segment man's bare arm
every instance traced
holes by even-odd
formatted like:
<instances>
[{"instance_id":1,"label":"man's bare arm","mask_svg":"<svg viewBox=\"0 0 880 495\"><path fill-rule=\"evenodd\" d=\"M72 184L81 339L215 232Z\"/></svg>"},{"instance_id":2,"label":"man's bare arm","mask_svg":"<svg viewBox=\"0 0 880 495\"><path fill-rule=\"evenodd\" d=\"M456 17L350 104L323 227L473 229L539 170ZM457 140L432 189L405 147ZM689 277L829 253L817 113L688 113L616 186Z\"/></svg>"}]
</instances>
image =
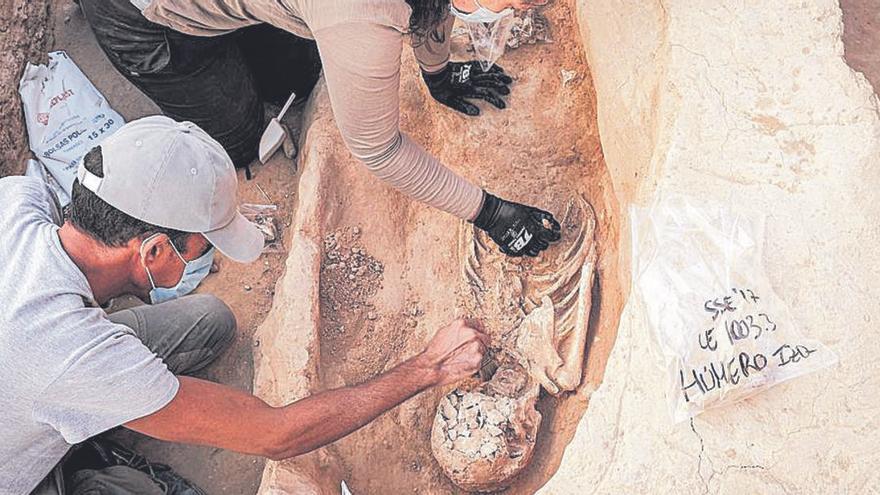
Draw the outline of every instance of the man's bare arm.
<instances>
[{"instance_id":1,"label":"man's bare arm","mask_svg":"<svg viewBox=\"0 0 880 495\"><path fill-rule=\"evenodd\" d=\"M431 386L452 382L473 374L478 368L487 342L485 335L458 321L438 333L424 352L381 375L360 385L322 392L280 408L271 407L259 398L234 388L193 378L181 377L178 394L167 406L153 414L125 424L128 428L162 440L213 446L274 459L283 459L303 454L339 439L365 425L383 413Z\"/></svg>"}]
</instances>

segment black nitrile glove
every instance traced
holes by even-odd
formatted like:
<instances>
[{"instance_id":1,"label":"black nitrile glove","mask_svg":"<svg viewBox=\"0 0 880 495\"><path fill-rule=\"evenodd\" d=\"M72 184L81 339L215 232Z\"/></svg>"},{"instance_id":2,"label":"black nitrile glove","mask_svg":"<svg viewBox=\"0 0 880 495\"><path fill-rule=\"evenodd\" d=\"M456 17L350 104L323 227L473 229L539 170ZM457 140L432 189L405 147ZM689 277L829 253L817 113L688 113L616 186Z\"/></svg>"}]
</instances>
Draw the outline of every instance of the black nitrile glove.
<instances>
[{"instance_id":1,"label":"black nitrile glove","mask_svg":"<svg viewBox=\"0 0 880 495\"><path fill-rule=\"evenodd\" d=\"M561 226L550 213L533 207L507 201L486 193L483 206L474 222L476 226L485 231L499 246L501 251L508 256L517 257L524 255L535 257L548 247L550 243L558 241L561 236Z\"/></svg>"},{"instance_id":2,"label":"black nitrile glove","mask_svg":"<svg viewBox=\"0 0 880 495\"><path fill-rule=\"evenodd\" d=\"M438 73L430 74L422 71L422 75L432 96L441 103L458 111L471 116L476 116L480 114L480 109L465 99L484 99L501 110L507 107L501 95L507 95L511 92L508 86L513 82L500 66L496 65L484 72L478 62L449 62L447 66Z\"/></svg>"}]
</instances>

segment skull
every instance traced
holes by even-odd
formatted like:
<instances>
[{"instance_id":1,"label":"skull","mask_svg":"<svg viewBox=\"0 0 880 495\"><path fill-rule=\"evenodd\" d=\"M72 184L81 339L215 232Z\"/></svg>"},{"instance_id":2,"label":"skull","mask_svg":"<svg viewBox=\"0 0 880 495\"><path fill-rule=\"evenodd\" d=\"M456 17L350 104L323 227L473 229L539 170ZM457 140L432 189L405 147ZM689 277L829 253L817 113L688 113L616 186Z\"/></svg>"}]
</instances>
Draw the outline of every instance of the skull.
<instances>
[{"instance_id":1,"label":"skull","mask_svg":"<svg viewBox=\"0 0 880 495\"><path fill-rule=\"evenodd\" d=\"M432 452L445 473L460 488L474 492L485 492L503 489L524 469L531 459L534 449L536 436L541 420L541 415L535 408L540 387L531 380L523 368L514 364L504 364L497 370L491 380L469 390L456 389L442 398L433 423L431 440Z\"/></svg>"}]
</instances>

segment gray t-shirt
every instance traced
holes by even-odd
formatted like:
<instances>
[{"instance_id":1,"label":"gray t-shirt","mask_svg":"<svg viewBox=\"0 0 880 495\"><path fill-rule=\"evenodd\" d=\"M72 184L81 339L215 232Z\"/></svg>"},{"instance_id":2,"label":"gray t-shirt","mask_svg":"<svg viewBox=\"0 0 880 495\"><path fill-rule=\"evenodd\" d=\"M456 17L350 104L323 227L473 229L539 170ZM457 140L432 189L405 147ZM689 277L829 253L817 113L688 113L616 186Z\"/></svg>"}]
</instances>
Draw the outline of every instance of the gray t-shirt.
<instances>
[{"instance_id":1,"label":"gray t-shirt","mask_svg":"<svg viewBox=\"0 0 880 495\"><path fill-rule=\"evenodd\" d=\"M178 381L161 360L142 343L129 328L110 322L102 309L96 306L87 279L62 248L58 233L61 218L55 197L39 180L25 177L0 178L0 305L0 475L0 494L29 493L53 468L73 444L130 421L150 414L164 407L177 393Z\"/></svg>"}]
</instances>

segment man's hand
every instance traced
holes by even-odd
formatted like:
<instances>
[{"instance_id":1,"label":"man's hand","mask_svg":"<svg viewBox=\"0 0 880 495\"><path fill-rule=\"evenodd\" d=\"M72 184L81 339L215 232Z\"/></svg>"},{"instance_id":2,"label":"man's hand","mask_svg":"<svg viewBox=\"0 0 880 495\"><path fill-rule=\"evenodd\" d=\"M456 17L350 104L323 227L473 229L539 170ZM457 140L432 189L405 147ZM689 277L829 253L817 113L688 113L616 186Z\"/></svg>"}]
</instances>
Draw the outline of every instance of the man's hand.
<instances>
[{"instance_id":1,"label":"man's hand","mask_svg":"<svg viewBox=\"0 0 880 495\"><path fill-rule=\"evenodd\" d=\"M321 392L282 407L271 407L258 398L239 390L190 377L179 377L180 387L174 399L157 412L126 423L125 427L159 439L219 447L278 460L304 454L349 434L407 399L432 386L454 382L476 372L479 367L488 337L482 332L468 326L462 321L456 321L438 332L424 351L417 356L362 384Z\"/></svg>"},{"instance_id":2,"label":"man's hand","mask_svg":"<svg viewBox=\"0 0 880 495\"><path fill-rule=\"evenodd\" d=\"M516 257L525 255L534 257L561 238L561 226L550 213L536 208L504 200L485 192L485 197L483 206L474 222L477 227L487 232L503 253L509 256Z\"/></svg>"},{"instance_id":3,"label":"man's hand","mask_svg":"<svg viewBox=\"0 0 880 495\"><path fill-rule=\"evenodd\" d=\"M481 331L468 325L464 320L457 320L437 332L421 355L416 358L417 362L438 372L438 386L458 381L478 372L486 349L489 343L489 337Z\"/></svg>"},{"instance_id":4,"label":"man's hand","mask_svg":"<svg viewBox=\"0 0 880 495\"><path fill-rule=\"evenodd\" d=\"M483 99L500 109L506 108L506 103L501 97L510 93L509 85L513 82L500 66L496 65L484 72L478 62L449 62L445 68L439 72L430 74L423 71L422 74L431 95L439 102L462 113L472 116L480 115L480 109L465 99Z\"/></svg>"}]
</instances>

